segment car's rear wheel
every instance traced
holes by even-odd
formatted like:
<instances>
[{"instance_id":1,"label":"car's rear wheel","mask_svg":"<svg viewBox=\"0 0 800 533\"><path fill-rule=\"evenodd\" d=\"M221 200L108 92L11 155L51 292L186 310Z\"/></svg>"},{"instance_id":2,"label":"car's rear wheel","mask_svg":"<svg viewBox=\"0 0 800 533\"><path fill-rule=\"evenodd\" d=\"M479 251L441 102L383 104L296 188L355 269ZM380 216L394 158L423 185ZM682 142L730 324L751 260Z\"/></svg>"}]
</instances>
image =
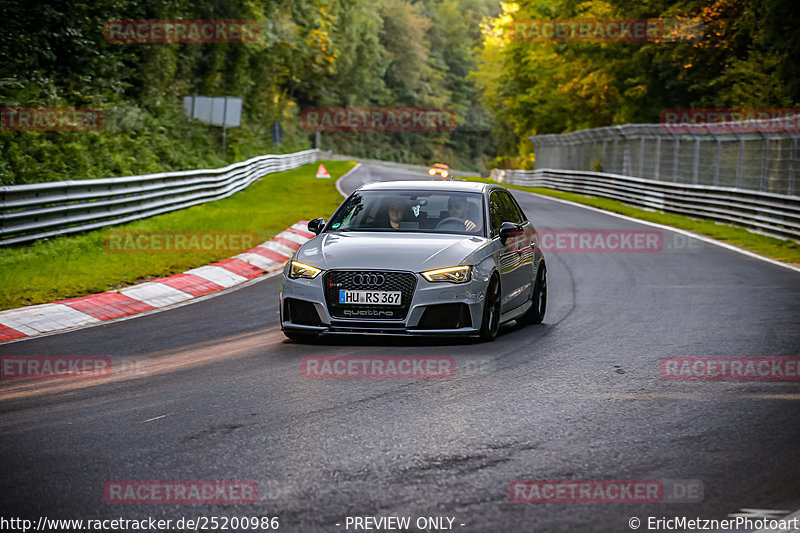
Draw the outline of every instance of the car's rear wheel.
<instances>
[{"instance_id":1,"label":"car's rear wheel","mask_svg":"<svg viewBox=\"0 0 800 533\"><path fill-rule=\"evenodd\" d=\"M544 262L539 267L534 287L533 294L531 299L532 305L530 309L521 318L521 322L525 324L537 324L542 322L545 316L547 301L547 285L546 268Z\"/></svg>"},{"instance_id":2,"label":"car's rear wheel","mask_svg":"<svg viewBox=\"0 0 800 533\"><path fill-rule=\"evenodd\" d=\"M495 339L498 333L499 329L501 295L500 278L495 272L490 279L487 289L483 311L483 318L480 333L481 340L486 341L491 341Z\"/></svg>"}]
</instances>

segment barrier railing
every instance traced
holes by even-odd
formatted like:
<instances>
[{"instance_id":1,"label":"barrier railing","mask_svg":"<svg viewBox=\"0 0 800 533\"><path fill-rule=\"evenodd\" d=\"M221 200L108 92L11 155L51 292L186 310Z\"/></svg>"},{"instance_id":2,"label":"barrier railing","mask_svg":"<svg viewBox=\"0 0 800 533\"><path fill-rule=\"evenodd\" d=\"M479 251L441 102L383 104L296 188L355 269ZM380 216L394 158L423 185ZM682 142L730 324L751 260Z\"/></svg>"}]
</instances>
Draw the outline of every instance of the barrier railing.
<instances>
[{"instance_id":1,"label":"barrier railing","mask_svg":"<svg viewBox=\"0 0 800 533\"><path fill-rule=\"evenodd\" d=\"M763 233L783 238L800 240L800 197L750 190L699 185L664 182L608 173L573 170L539 169L530 171L494 169L491 174L492 179L501 182L526 186L551 188L557 190L615 199L631 205L711 220L743 227Z\"/></svg>"},{"instance_id":2,"label":"barrier railing","mask_svg":"<svg viewBox=\"0 0 800 533\"><path fill-rule=\"evenodd\" d=\"M548 169L604 172L663 182L744 189L788 195L800 195L800 115L767 119L701 123L624 124L559 134L534 135L528 138L535 144L535 170Z\"/></svg>"},{"instance_id":3,"label":"barrier railing","mask_svg":"<svg viewBox=\"0 0 800 533\"><path fill-rule=\"evenodd\" d=\"M227 197L241 190L269 173L291 169L317 160L320 153L317 149L289 154L260 156L221 168L161 173L137 176L52 182L0 187L0 246L29 242L43 238L95 229L110 225L123 223L160 214Z\"/></svg>"}]
</instances>

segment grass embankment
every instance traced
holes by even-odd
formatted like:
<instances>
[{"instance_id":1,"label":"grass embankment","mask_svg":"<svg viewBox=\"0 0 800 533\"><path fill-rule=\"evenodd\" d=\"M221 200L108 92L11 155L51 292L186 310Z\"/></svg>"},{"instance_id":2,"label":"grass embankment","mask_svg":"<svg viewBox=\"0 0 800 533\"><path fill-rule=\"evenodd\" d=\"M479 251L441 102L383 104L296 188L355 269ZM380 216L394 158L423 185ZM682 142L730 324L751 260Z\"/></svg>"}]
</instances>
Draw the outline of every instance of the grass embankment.
<instances>
[{"instance_id":1,"label":"grass embankment","mask_svg":"<svg viewBox=\"0 0 800 533\"><path fill-rule=\"evenodd\" d=\"M722 224L707 220L700 220L680 215L651 211L630 206L616 200L589 196L537 187L528 187L502 183L507 187L570 201L643 220L686 230L713 238L772 259L800 266L800 244L795 241L756 234L740 227ZM489 178L464 178L471 181L492 182Z\"/></svg>"},{"instance_id":2,"label":"grass embankment","mask_svg":"<svg viewBox=\"0 0 800 533\"><path fill-rule=\"evenodd\" d=\"M105 237L108 232L153 232L174 233L192 231L214 231L257 232L259 244L301 219L307 220L319 216L328 217L343 200L335 188L335 180L354 166L355 162L323 161L332 179L316 179L315 175L319 162L305 165L296 169L270 174L246 189L227 198L134 222L76 235L38 241L30 245L0 249L0 310L20 307L101 292L146 280L175 274L243 252L253 245L236 249L197 253L129 253L109 252Z\"/></svg>"}]
</instances>

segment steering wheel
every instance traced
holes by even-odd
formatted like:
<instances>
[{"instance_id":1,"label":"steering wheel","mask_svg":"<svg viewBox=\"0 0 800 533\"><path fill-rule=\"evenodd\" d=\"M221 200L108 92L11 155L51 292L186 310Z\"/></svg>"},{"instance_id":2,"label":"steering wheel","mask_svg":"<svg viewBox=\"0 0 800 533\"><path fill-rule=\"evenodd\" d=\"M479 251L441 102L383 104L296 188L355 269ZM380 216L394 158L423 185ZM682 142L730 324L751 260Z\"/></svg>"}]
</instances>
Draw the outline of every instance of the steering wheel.
<instances>
[{"instance_id":1,"label":"steering wheel","mask_svg":"<svg viewBox=\"0 0 800 533\"><path fill-rule=\"evenodd\" d=\"M457 217L448 217L443 219L436 225L436 229L459 230L465 230L465 221Z\"/></svg>"}]
</instances>

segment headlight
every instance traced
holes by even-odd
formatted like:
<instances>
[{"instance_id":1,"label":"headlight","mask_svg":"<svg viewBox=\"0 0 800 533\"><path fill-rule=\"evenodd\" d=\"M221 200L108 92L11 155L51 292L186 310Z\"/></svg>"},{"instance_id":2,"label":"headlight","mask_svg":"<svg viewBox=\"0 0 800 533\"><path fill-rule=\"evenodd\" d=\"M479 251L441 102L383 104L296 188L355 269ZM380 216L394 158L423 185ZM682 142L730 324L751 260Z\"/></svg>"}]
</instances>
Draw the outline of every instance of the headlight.
<instances>
[{"instance_id":1,"label":"headlight","mask_svg":"<svg viewBox=\"0 0 800 533\"><path fill-rule=\"evenodd\" d=\"M464 283L470 280L471 276L472 267L463 265L422 272L421 275L430 282L441 282Z\"/></svg>"},{"instance_id":2,"label":"headlight","mask_svg":"<svg viewBox=\"0 0 800 533\"><path fill-rule=\"evenodd\" d=\"M448 176L448 172L447 171L443 171L441 175L442 175L442 177L446 178Z\"/></svg>"},{"instance_id":3,"label":"headlight","mask_svg":"<svg viewBox=\"0 0 800 533\"><path fill-rule=\"evenodd\" d=\"M435 174L435 170L433 169L429 169L429 173L430 175L434 175Z\"/></svg>"},{"instance_id":4,"label":"headlight","mask_svg":"<svg viewBox=\"0 0 800 533\"><path fill-rule=\"evenodd\" d=\"M291 261L289 273L289 278L294 279L302 278L311 279L315 278L322 270L313 266L295 261Z\"/></svg>"}]
</instances>

